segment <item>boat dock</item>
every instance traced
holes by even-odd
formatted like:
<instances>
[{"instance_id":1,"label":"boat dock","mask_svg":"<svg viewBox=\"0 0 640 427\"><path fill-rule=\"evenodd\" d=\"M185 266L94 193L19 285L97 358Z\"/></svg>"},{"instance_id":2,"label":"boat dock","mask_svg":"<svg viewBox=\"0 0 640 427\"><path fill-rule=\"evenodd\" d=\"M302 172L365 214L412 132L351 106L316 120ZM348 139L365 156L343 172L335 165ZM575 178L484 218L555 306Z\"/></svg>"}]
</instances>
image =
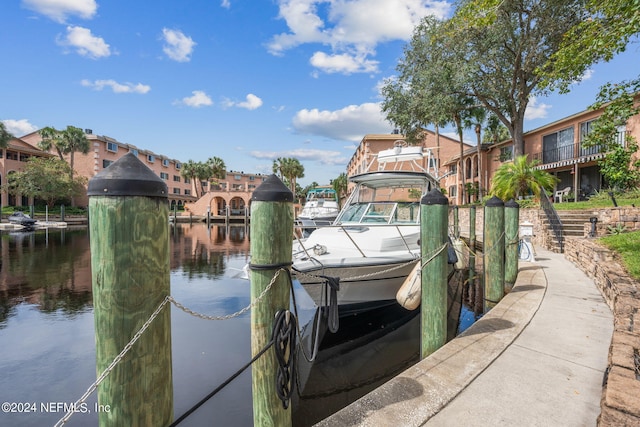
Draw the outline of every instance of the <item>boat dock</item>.
<instances>
[{"instance_id":1,"label":"boat dock","mask_svg":"<svg viewBox=\"0 0 640 427\"><path fill-rule=\"evenodd\" d=\"M594 282L562 255L537 249L536 262L521 262L517 281L512 291L494 308L463 333L437 351L388 382L347 407L317 424L321 426L362 426L385 425L419 426L481 425L504 426L579 426L596 425L602 410L600 402L609 396L603 392L614 325L613 315ZM625 399L632 399L640 385L622 392L612 397L624 405ZM602 425L632 425L640 419L633 416L612 424L610 412Z\"/></svg>"}]
</instances>

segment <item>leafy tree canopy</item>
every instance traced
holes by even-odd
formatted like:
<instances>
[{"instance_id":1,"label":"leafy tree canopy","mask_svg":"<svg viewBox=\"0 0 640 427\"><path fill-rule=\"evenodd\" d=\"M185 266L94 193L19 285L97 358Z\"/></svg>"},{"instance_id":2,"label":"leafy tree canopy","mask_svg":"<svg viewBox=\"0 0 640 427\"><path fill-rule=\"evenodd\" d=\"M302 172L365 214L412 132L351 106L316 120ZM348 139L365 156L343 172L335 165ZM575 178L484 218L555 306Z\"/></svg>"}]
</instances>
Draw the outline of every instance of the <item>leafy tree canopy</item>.
<instances>
[{"instance_id":1,"label":"leafy tree canopy","mask_svg":"<svg viewBox=\"0 0 640 427\"><path fill-rule=\"evenodd\" d=\"M85 177L70 178L70 166L66 161L55 158L51 158L31 157L26 163L24 169L21 171L10 173L7 177L7 183L2 186L3 190L7 191L11 194L31 197L45 201L49 207L53 207L56 201L70 199L81 194L87 181Z\"/></svg>"},{"instance_id":2,"label":"leafy tree canopy","mask_svg":"<svg viewBox=\"0 0 640 427\"><path fill-rule=\"evenodd\" d=\"M8 141L14 137L11 133L7 131L4 123L0 121L0 148L6 148L8 144Z\"/></svg>"}]
</instances>

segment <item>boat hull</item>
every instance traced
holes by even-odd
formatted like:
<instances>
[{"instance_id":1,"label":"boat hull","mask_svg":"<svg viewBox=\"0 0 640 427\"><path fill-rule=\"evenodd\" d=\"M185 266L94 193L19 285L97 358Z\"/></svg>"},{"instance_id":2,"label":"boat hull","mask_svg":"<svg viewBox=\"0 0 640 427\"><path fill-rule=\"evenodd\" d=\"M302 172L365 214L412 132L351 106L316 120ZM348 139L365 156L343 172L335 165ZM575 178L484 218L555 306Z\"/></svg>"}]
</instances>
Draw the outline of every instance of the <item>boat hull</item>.
<instances>
[{"instance_id":1,"label":"boat hull","mask_svg":"<svg viewBox=\"0 0 640 427\"><path fill-rule=\"evenodd\" d=\"M409 259L391 261L386 259L376 263L374 259L362 264L362 260L350 264L346 259L343 265L308 266L305 268L297 265L296 270L303 273L295 275L317 305L326 305L326 299L323 292L325 279L318 276L339 277L340 288L337 294L338 298L338 305L344 305L360 303L369 303L377 301L394 300L397 292L416 263L418 259Z\"/></svg>"}]
</instances>

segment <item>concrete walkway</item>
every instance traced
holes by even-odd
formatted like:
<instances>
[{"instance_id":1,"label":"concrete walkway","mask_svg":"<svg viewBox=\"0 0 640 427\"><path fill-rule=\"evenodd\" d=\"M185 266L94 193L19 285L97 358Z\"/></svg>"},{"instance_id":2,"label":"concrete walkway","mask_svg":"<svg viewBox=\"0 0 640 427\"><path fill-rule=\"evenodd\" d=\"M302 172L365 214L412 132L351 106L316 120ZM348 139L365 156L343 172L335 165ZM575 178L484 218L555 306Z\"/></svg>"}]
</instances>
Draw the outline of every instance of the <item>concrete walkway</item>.
<instances>
[{"instance_id":1,"label":"concrete walkway","mask_svg":"<svg viewBox=\"0 0 640 427\"><path fill-rule=\"evenodd\" d=\"M493 309L464 333L430 356L341 411L318 424L329 426L373 426L386 425L409 426L472 426L479 425L502 426L595 426L599 414L603 380L613 328L613 317L594 283L562 255L538 249L535 263L521 263L517 282L513 290Z\"/></svg>"}]
</instances>

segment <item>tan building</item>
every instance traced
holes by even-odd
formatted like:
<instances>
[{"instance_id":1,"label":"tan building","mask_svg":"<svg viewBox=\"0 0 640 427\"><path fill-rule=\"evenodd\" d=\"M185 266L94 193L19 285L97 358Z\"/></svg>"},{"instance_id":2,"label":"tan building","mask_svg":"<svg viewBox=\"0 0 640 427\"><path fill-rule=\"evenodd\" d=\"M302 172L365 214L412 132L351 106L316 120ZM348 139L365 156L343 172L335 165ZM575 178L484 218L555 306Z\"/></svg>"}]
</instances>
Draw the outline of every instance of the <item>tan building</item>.
<instances>
[{"instance_id":1,"label":"tan building","mask_svg":"<svg viewBox=\"0 0 640 427\"><path fill-rule=\"evenodd\" d=\"M424 130L424 136L421 142L425 156L420 166L429 171L440 180L441 187L446 189L450 199L455 198L455 194L451 196L448 189L445 185L451 181L447 176L453 176L455 181L457 173L457 169L447 166L447 161L460 153L460 142L446 136L438 134L430 130ZM404 136L400 134L369 134L364 136L347 166L347 176L353 176L364 172L368 169L374 171L377 167L376 154L383 150L391 148L397 143L404 143ZM473 147L465 143L463 147L465 151ZM404 168L411 167L404 164Z\"/></svg>"},{"instance_id":2,"label":"tan building","mask_svg":"<svg viewBox=\"0 0 640 427\"><path fill-rule=\"evenodd\" d=\"M8 141L7 148L0 149L0 185L6 183L6 178L9 174L23 170L25 162L31 157L51 157L52 155L43 151L21 139L14 138ZM11 195L4 191L0 193L0 206L28 206L34 202L25 197Z\"/></svg>"},{"instance_id":3,"label":"tan building","mask_svg":"<svg viewBox=\"0 0 640 427\"><path fill-rule=\"evenodd\" d=\"M129 152L133 153L147 166L167 183L171 208L175 205L180 206L196 200L193 180L181 176L181 162L163 155L139 148L133 145L120 142L107 136L96 135L89 129L85 129L85 135L91 144L88 154L74 153L74 168L77 173L90 179L98 173ZM42 139L38 130L20 138L35 147ZM88 196L84 195L74 198L75 206L88 206Z\"/></svg>"},{"instance_id":4,"label":"tan building","mask_svg":"<svg viewBox=\"0 0 640 427\"><path fill-rule=\"evenodd\" d=\"M524 134L524 152L530 160L535 160L539 161L538 169L542 169L555 175L559 180L554 192L569 188L569 198L575 200L581 200L597 191L608 187L601 173L597 163L605 154L600 147L584 148L583 143L584 138L590 131L593 121L601 115L602 110L586 110L530 131ZM501 165L513 159L513 142L509 140L495 145L483 145L483 157L487 176L492 177ZM636 115L628 120L626 124L618 129L618 143L626 144L626 136L630 135L640 142L640 115ZM640 157L640 153L636 152L636 158ZM486 188L490 188L490 179Z\"/></svg>"}]
</instances>

